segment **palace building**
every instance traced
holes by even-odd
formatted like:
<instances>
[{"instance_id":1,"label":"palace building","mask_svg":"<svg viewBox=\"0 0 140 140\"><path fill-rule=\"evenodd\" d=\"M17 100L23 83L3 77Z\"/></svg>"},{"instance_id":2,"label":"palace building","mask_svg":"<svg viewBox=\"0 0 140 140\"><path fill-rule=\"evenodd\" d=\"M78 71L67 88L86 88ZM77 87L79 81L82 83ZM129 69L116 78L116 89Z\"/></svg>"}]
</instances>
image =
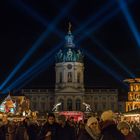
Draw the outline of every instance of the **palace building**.
<instances>
[{"instance_id":1,"label":"palace building","mask_svg":"<svg viewBox=\"0 0 140 140\"><path fill-rule=\"evenodd\" d=\"M88 105L92 111L99 112L109 109L111 109L114 111L118 111L118 90L116 89L108 89L104 88L100 89L88 89L84 87L84 69L89 69L84 67L84 61L83 63L84 56L83 52L74 44L74 38L71 32L70 27L68 33L65 37L65 42L64 47L61 48L56 55L55 71L56 77L55 85L55 89L24 89L23 88L22 93L30 99L31 109L32 111L38 110L39 112L43 112L52 111L53 107L59 103L58 111L85 111L86 109L86 105Z\"/></svg>"}]
</instances>

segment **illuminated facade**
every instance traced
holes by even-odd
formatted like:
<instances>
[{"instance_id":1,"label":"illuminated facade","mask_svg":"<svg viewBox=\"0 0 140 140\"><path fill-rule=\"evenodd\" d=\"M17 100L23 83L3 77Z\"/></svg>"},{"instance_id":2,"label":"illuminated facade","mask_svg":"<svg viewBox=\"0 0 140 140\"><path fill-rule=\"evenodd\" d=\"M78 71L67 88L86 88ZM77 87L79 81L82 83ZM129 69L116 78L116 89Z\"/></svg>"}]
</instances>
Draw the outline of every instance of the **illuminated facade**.
<instances>
[{"instance_id":1,"label":"illuminated facade","mask_svg":"<svg viewBox=\"0 0 140 140\"><path fill-rule=\"evenodd\" d=\"M140 109L140 78L136 78L132 79L127 79L123 81L129 83L129 88L128 97L128 101L126 103L126 112L137 109Z\"/></svg>"},{"instance_id":2,"label":"illuminated facade","mask_svg":"<svg viewBox=\"0 0 140 140\"><path fill-rule=\"evenodd\" d=\"M116 89L85 89L84 84L84 65L83 60L84 56L81 50L76 47L73 41L73 36L70 30L70 28L65 38L65 46L61 49L60 49L56 55L56 59L55 68L56 76L55 89L50 90L48 89L24 89L22 90L22 94L27 95L31 102L31 108L33 111L38 110L39 112L43 112L50 111L53 109L54 105L61 103L61 104L58 108L59 111L85 111L86 107L82 104L84 103L89 104L93 112L94 111L103 111L108 109L112 109L114 111L118 111L118 90Z\"/></svg>"}]
</instances>

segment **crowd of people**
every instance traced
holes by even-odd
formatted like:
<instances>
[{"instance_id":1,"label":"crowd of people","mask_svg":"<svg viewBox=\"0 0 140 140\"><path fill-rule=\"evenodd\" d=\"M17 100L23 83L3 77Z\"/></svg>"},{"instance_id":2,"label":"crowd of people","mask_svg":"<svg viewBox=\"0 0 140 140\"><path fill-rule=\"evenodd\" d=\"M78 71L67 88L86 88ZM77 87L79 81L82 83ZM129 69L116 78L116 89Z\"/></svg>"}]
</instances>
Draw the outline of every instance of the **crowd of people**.
<instances>
[{"instance_id":1,"label":"crowd of people","mask_svg":"<svg viewBox=\"0 0 140 140\"><path fill-rule=\"evenodd\" d=\"M103 112L99 118L92 116L84 120L80 120L79 122L75 122L73 118L66 118L66 116L62 115L57 116L57 117L52 113L48 114L46 122L39 121L36 119L25 118L24 120L20 121L14 121L6 119L6 117L0 120L0 140L140 140L140 123L132 123L124 121L119 122L115 120L115 114L110 110Z\"/></svg>"}]
</instances>

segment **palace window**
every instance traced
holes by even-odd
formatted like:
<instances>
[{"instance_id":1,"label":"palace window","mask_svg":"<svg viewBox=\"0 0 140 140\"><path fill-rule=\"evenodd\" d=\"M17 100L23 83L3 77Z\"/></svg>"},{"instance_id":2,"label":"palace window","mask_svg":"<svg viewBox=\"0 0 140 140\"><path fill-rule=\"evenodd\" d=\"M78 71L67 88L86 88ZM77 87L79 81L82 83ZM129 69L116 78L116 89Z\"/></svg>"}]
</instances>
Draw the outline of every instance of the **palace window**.
<instances>
[{"instance_id":1,"label":"palace window","mask_svg":"<svg viewBox=\"0 0 140 140\"><path fill-rule=\"evenodd\" d=\"M82 100L78 99L76 101L76 110L81 110L81 101Z\"/></svg>"},{"instance_id":2,"label":"palace window","mask_svg":"<svg viewBox=\"0 0 140 140\"><path fill-rule=\"evenodd\" d=\"M60 72L60 83L62 83L62 72Z\"/></svg>"},{"instance_id":3,"label":"palace window","mask_svg":"<svg viewBox=\"0 0 140 140\"><path fill-rule=\"evenodd\" d=\"M80 83L81 75L80 73L77 73L77 83Z\"/></svg>"},{"instance_id":4,"label":"palace window","mask_svg":"<svg viewBox=\"0 0 140 140\"><path fill-rule=\"evenodd\" d=\"M104 103L102 105L104 111L106 108L106 103Z\"/></svg>"},{"instance_id":5,"label":"palace window","mask_svg":"<svg viewBox=\"0 0 140 140\"><path fill-rule=\"evenodd\" d=\"M68 82L72 82L72 72L68 72Z\"/></svg>"},{"instance_id":6,"label":"palace window","mask_svg":"<svg viewBox=\"0 0 140 140\"><path fill-rule=\"evenodd\" d=\"M114 110L114 103L112 101L111 106L111 110L115 111Z\"/></svg>"},{"instance_id":7,"label":"palace window","mask_svg":"<svg viewBox=\"0 0 140 140\"><path fill-rule=\"evenodd\" d=\"M72 99L68 99L67 102L67 109L68 111L72 111Z\"/></svg>"}]
</instances>

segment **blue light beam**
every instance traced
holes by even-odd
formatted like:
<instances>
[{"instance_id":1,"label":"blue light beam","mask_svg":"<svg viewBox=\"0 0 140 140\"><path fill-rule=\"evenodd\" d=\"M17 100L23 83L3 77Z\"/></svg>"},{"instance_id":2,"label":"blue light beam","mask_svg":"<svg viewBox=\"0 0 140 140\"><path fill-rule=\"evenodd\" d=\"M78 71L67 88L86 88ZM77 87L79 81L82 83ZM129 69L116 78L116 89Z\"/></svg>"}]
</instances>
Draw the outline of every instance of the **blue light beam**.
<instances>
[{"instance_id":1,"label":"blue light beam","mask_svg":"<svg viewBox=\"0 0 140 140\"><path fill-rule=\"evenodd\" d=\"M87 37L89 36L103 25L110 19L116 15L119 11L119 8L116 8L114 11L106 16L105 16L101 19L102 20L97 23L96 22L96 26L94 26L86 30L85 29L84 35L80 36L79 40L75 43L81 43L81 41L82 41Z\"/></svg>"},{"instance_id":2,"label":"blue light beam","mask_svg":"<svg viewBox=\"0 0 140 140\"><path fill-rule=\"evenodd\" d=\"M16 73L22 66L30 57L35 51L43 42L48 36L51 31L53 31L55 26L59 23L59 19L60 21L68 12L72 7L74 5L75 1L76 0L72 0L72 2L71 0L69 4L68 2L68 4L61 12L55 20L54 18L54 21L48 25L48 27L37 40L33 45L31 48L26 54L23 58L17 65L14 69L2 84L0 87L0 89L1 91L4 87L12 78Z\"/></svg>"},{"instance_id":3,"label":"blue light beam","mask_svg":"<svg viewBox=\"0 0 140 140\"><path fill-rule=\"evenodd\" d=\"M27 71L15 81L5 89L1 92L3 93L7 93L7 91L11 91L15 89L16 88L21 88L22 87L32 80L45 70L49 67L49 65L53 64L54 60L55 60L54 57L49 58L51 59L47 59L47 61L42 64L41 67L38 67L32 71Z\"/></svg>"},{"instance_id":4,"label":"blue light beam","mask_svg":"<svg viewBox=\"0 0 140 140\"><path fill-rule=\"evenodd\" d=\"M130 76L128 77L135 78L135 76L132 72L131 73L129 69L128 71L128 68L121 63L114 55L101 44L97 39L98 38L92 37L91 36L92 41L105 53L115 62L117 63L115 64L117 64Z\"/></svg>"},{"instance_id":5,"label":"blue light beam","mask_svg":"<svg viewBox=\"0 0 140 140\"><path fill-rule=\"evenodd\" d=\"M41 35L41 36L34 44L33 46L28 52L25 56L15 68L6 79L2 84L0 87L0 90L2 90L2 89L12 78L16 73L32 54L39 46L40 43L41 45L41 42L45 39L46 33L46 31ZM24 10L32 15L32 17L33 17L39 21L45 26L47 26L45 25L49 23L43 18L39 16L39 14L32 10L28 6L23 3L18 1L18 3L17 4L21 6L23 9ZM106 6L105 4L105 8L104 8L95 15L93 19L92 17L92 20L88 20L85 25L85 22L78 31L77 29L77 33L81 31L83 29L90 23L105 12L113 3L111 3L109 2ZM54 29L55 26L52 25L54 24L49 24L50 28L49 29L52 29L49 31L53 31L51 30ZM57 20L59 18L58 16ZM54 21L53 23L55 23ZM48 32L48 28L47 30Z\"/></svg>"},{"instance_id":6,"label":"blue light beam","mask_svg":"<svg viewBox=\"0 0 140 140\"><path fill-rule=\"evenodd\" d=\"M47 66L52 59L53 57L54 59L54 54L56 54L56 53L62 46L63 42L61 42L58 46L54 47L56 48L50 51L50 52L45 54L43 58L38 61L31 67L27 70L20 76L11 84L4 90L3 89L3 93L6 93L6 91L10 90L10 91L16 87L25 80L32 76L33 75L38 75L36 74L40 73L41 69L45 70L45 66L46 68Z\"/></svg>"},{"instance_id":7,"label":"blue light beam","mask_svg":"<svg viewBox=\"0 0 140 140\"><path fill-rule=\"evenodd\" d=\"M130 70L117 59L114 55L101 44L97 39L97 38L94 37L96 36L90 36L91 39L93 43L94 43L106 54L115 62L117 63L115 64L117 64L130 76L128 77L135 78L136 77ZM72 19L74 20L76 24L78 24L77 20L74 18ZM84 31L83 34L85 33Z\"/></svg>"},{"instance_id":8,"label":"blue light beam","mask_svg":"<svg viewBox=\"0 0 140 140\"><path fill-rule=\"evenodd\" d=\"M117 8L116 11L112 13L114 14L111 16L110 14L110 18L111 17L115 15L116 13L115 12L117 11L118 13L117 9L118 10ZM85 25L84 27L86 27ZM82 29L83 29L83 28L82 27ZM82 39L81 38L81 40L82 40Z\"/></svg>"},{"instance_id":9,"label":"blue light beam","mask_svg":"<svg viewBox=\"0 0 140 140\"><path fill-rule=\"evenodd\" d=\"M97 31L97 29L98 29L102 26L109 20L113 17L115 17L120 11L121 10L120 7L116 7L115 9L114 7L114 10L106 16L104 16L99 22L98 20L98 24L96 21L96 26L94 26L90 28L89 28L86 30L85 31L84 35L80 37L78 41L75 43L80 43L82 41L87 37L91 35L93 32ZM130 1L131 4L133 1Z\"/></svg>"},{"instance_id":10,"label":"blue light beam","mask_svg":"<svg viewBox=\"0 0 140 140\"><path fill-rule=\"evenodd\" d=\"M81 26L82 28L80 29L80 30L76 31L76 33L79 32L81 29L85 28L89 24L89 21L88 21L88 24L86 24L86 26L85 25L84 23L83 26ZM85 38L82 38L81 40ZM101 13L102 13L102 12ZM96 17L96 16L95 17ZM95 18L96 19L96 18ZM90 21L91 21L91 20Z\"/></svg>"},{"instance_id":11,"label":"blue light beam","mask_svg":"<svg viewBox=\"0 0 140 140\"><path fill-rule=\"evenodd\" d=\"M132 18L132 17L128 9L126 2L123 0L119 0L119 4L121 9L122 9L123 14L125 18L126 19L130 29L131 29L131 33L132 32L137 43L140 48L140 35L136 27L136 25L133 19Z\"/></svg>"},{"instance_id":12,"label":"blue light beam","mask_svg":"<svg viewBox=\"0 0 140 140\"><path fill-rule=\"evenodd\" d=\"M88 25L94 22L97 22L97 19L101 17L103 17L103 16L115 3L115 1L111 1L113 0L109 1L106 5L103 5L97 13L93 15L93 12L92 15L90 17L92 18L88 18L88 19L84 21L86 22L82 24L74 33L74 35L77 35L78 34L86 28L87 28Z\"/></svg>"},{"instance_id":13,"label":"blue light beam","mask_svg":"<svg viewBox=\"0 0 140 140\"><path fill-rule=\"evenodd\" d=\"M92 54L90 54L87 50L83 49L85 55L92 61L96 63L99 67L103 69L116 80L120 83L124 85L124 86L128 86L124 83L123 84L123 80L124 78L120 75L119 75L114 71L110 69L112 68L110 68L104 64Z\"/></svg>"},{"instance_id":14,"label":"blue light beam","mask_svg":"<svg viewBox=\"0 0 140 140\"><path fill-rule=\"evenodd\" d=\"M24 13L26 12L28 16L31 16L33 18L42 25L47 28L48 24L50 24L46 19L34 10L30 7L24 3L22 2L24 1L18 1L20 0L16 1L16 6L17 4L16 8L17 8ZM55 28L55 26L53 27L54 29L53 33L54 31L58 36L59 37L62 39L63 37L64 39L64 33Z\"/></svg>"},{"instance_id":15,"label":"blue light beam","mask_svg":"<svg viewBox=\"0 0 140 140\"><path fill-rule=\"evenodd\" d=\"M135 78L135 75L131 72L129 72L131 71L127 69L129 68L125 68L127 67L123 65L113 54L104 47L103 46L97 39L97 38L94 37L96 36L88 36L92 39L93 43L94 43L99 47L100 47L103 52L104 50L104 54L105 53L117 63L130 77ZM118 10L118 13L120 8L116 8L116 12L113 13L114 16ZM96 28L100 28L98 26L98 22L97 25L97 27L95 27L91 30L96 30ZM72 19L74 20L76 24L78 24L77 20L74 18ZM83 33L85 37L86 36L85 32L86 34L86 29ZM109 17L112 17L112 15L109 15ZM102 20L105 21L107 20ZM83 40L82 38L81 40Z\"/></svg>"}]
</instances>

